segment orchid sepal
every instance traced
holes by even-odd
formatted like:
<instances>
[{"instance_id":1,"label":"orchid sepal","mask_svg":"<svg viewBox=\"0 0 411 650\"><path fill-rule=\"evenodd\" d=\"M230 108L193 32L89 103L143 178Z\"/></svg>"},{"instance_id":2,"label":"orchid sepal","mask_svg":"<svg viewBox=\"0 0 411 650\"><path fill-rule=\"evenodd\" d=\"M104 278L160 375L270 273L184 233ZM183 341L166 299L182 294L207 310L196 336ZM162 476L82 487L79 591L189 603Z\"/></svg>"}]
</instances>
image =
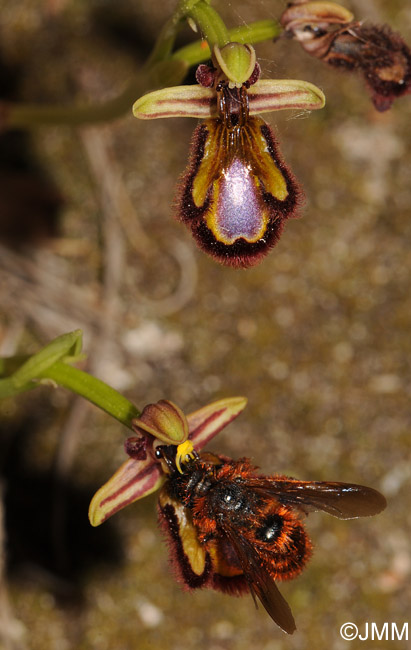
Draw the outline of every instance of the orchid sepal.
<instances>
[{"instance_id":1,"label":"orchid sepal","mask_svg":"<svg viewBox=\"0 0 411 650\"><path fill-rule=\"evenodd\" d=\"M184 442L188 439L189 431L189 426L186 417L181 409L171 401L165 400L161 400L155 404L149 404L143 410L139 418L135 418L132 422L133 429L138 433L147 433L167 444L174 444L178 445Z\"/></svg>"},{"instance_id":2,"label":"orchid sepal","mask_svg":"<svg viewBox=\"0 0 411 650\"><path fill-rule=\"evenodd\" d=\"M148 457L143 461L130 458L124 462L111 478L96 492L91 501L88 514L91 525L95 527L101 524L114 514L128 505L146 496L159 489L163 484L166 478L157 462L152 457Z\"/></svg>"},{"instance_id":3,"label":"orchid sepal","mask_svg":"<svg viewBox=\"0 0 411 650\"><path fill-rule=\"evenodd\" d=\"M241 85L249 80L254 70L256 63L256 57L254 48L248 44L243 44L235 42L231 42L220 48L216 45L214 46L213 53L217 66L230 83L230 87L241 87Z\"/></svg>"}]
</instances>

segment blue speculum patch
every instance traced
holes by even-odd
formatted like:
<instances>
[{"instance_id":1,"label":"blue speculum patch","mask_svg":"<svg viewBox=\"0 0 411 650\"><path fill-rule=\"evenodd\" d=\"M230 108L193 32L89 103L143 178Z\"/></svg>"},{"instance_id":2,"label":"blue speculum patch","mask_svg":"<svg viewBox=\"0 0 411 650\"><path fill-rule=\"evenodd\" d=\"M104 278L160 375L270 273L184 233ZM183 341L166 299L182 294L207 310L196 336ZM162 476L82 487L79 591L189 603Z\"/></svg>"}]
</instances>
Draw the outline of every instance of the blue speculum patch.
<instances>
[{"instance_id":1,"label":"blue speculum patch","mask_svg":"<svg viewBox=\"0 0 411 650\"><path fill-rule=\"evenodd\" d=\"M234 158L229 167L223 171L219 183L219 190L217 198L216 227L221 234L222 240L232 243L241 237L249 241L256 241L261 235L265 227L261 206L261 200L256 182L249 164L245 164L240 158Z\"/></svg>"}]
</instances>

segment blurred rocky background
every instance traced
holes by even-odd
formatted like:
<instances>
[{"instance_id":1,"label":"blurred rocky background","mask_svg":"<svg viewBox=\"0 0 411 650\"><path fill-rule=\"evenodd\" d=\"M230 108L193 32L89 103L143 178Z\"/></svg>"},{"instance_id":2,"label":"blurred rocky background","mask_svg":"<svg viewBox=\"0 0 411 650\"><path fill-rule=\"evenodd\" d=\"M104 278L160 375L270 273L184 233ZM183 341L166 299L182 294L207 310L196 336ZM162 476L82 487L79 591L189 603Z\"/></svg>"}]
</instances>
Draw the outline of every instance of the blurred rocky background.
<instances>
[{"instance_id":1,"label":"blurred rocky background","mask_svg":"<svg viewBox=\"0 0 411 650\"><path fill-rule=\"evenodd\" d=\"M364 635L365 622L407 622L411 607L410 494L411 202L411 96L398 100L390 111L380 114L373 108L361 78L336 71L304 54L297 43L283 41L256 46L264 77L304 78L321 86L327 97L327 108L311 114L278 113L267 118L279 136L283 153L305 188L307 199L301 219L289 221L279 244L258 267L245 271L222 268L197 249L188 231L172 217L175 186L185 166L194 119L139 122L130 113L113 122L87 127L41 127L27 131L4 131L0 136L0 355L29 354L62 332L82 328L88 360L83 367L112 385L140 406L167 397L189 412L222 396L246 395L250 403L243 415L213 442L212 449L234 457L248 456L267 473L285 473L302 479L356 482L379 488L389 500L387 511L374 519L342 522L320 513L311 515L307 523L316 551L303 576L281 587L293 610L298 630L287 638L250 596L238 599L205 590L188 596L174 581L156 518L155 494L124 511L96 530L88 526L87 507L92 495L125 458L122 444L128 432L94 407L62 390L44 387L0 403L1 538L0 581L0 648L7 650L146 650L345 649L338 630L345 621L353 621ZM102 102L119 94L143 64L166 17L173 11L174 1L110 0L0 0L0 93L3 100L38 103ZM411 44L411 9L407 0L347 0L346 5L361 19L390 24ZM229 26L280 16L285 1L214 1ZM180 46L194 38L188 29L180 36ZM394 644L400 650L409 647L404 639ZM349 648L363 648L358 639Z\"/></svg>"}]
</instances>

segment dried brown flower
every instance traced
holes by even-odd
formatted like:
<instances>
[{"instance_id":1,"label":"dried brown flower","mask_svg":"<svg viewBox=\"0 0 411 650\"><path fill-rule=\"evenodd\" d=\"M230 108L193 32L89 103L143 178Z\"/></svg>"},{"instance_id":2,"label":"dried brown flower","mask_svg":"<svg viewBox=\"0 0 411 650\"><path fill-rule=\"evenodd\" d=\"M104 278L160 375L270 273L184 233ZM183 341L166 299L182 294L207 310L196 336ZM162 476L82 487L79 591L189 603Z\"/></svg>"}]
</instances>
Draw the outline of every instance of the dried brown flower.
<instances>
[{"instance_id":1,"label":"dried brown flower","mask_svg":"<svg viewBox=\"0 0 411 650\"><path fill-rule=\"evenodd\" d=\"M396 98L411 93L411 51L399 33L395 33L388 25L373 25L354 21L352 14L335 3L327 2L298 2L290 5L282 15L281 22L285 29L286 35L299 41L304 50L312 56L320 59L331 66L352 71L358 70L362 73L376 109L382 111L389 109Z\"/></svg>"}]
</instances>

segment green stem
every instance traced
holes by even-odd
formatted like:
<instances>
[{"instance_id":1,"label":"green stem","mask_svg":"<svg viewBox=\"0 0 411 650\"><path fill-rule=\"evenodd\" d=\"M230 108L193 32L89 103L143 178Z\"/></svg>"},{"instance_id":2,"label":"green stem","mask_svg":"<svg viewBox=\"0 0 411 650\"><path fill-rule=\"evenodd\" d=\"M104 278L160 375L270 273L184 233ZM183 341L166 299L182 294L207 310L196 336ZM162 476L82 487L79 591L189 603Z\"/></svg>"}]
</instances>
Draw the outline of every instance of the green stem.
<instances>
[{"instance_id":1,"label":"green stem","mask_svg":"<svg viewBox=\"0 0 411 650\"><path fill-rule=\"evenodd\" d=\"M220 48L227 44L230 40L229 33L224 23L218 13L209 5L204 0L200 0L187 11L187 16L193 20L199 28L208 44L211 51L215 45L218 45Z\"/></svg>"},{"instance_id":2,"label":"green stem","mask_svg":"<svg viewBox=\"0 0 411 650\"><path fill-rule=\"evenodd\" d=\"M39 378L52 380L61 386L83 397L91 402L129 428L132 429L132 420L140 415L140 411L127 399L122 395L102 381L92 376L85 372L61 362L56 362L49 368L40 374Z\"/></svg>"},{"instance_id":3,"label":"green stem","mask_svg":"<svg viewBox=\"0 0 411 650\"><path fill-rule=\"evenodd\" d=\"M138 77L116 97L103 103L78 106L38 105L6 103L0 104L1 114L1 127L6 128L33 128L43 125L62 125L75 126L105 122L120 118L129 111L135 99L153 88L177 85L183 80L189 66L196 65L211 57L210 46L204 41L197 41L179 49L171 54L177 32L182 20L181 10L166 22L145 67ZM195 4L187 7L186 12L197 23L209 44L222 46L228 42L254 43L277 38L282 32L282 26L276 20L265 20L234 28L228 31L218 14L204 0L200 0Z\"/></svg>"},{"instance_id":4,"label":"green stem","mask_svg":"<svg viewBox=\"0 0 411 650\"><path fill-rule=\"evenodd\" d=\"M33 127L44 125L66 125L75 126L90 123L106 122L122 115L140 93L141 89L139 84L134 84L112 100L99 104L92 104L81 106L67 106L51 105L47 106L24 104L10 104L4 106L5 122L8 128Z\"/></svg>"},{"instance_id":5,"label":"green stem","mask_svg":"<svg viewBox=\"0 0 411 650\"><path fill-rule=\"evenodd\" d=\"M264 20L230 29L228 33L230 42L237 42L245 44L247 43L252 44L277 38L283 31L281 25L276 20ZM196 65L211 57L210 47L203 41L197 41L179 49L172 54L172 59L184 60L188 66Z\"/></svg>"},{"instance_id":6,"label":"green stem","mask_svg":"<svg viewBox=\"0 0 411 650\"><path fill-rule=\"evenodd\" d=\"M16 386L11 378L2 378L0 381L0 400L5 399L9 397L13 397L19 394L27 391L39 385L34 382L30 382L20 387L16 387Z\"/></svg>"}]
</instances>

